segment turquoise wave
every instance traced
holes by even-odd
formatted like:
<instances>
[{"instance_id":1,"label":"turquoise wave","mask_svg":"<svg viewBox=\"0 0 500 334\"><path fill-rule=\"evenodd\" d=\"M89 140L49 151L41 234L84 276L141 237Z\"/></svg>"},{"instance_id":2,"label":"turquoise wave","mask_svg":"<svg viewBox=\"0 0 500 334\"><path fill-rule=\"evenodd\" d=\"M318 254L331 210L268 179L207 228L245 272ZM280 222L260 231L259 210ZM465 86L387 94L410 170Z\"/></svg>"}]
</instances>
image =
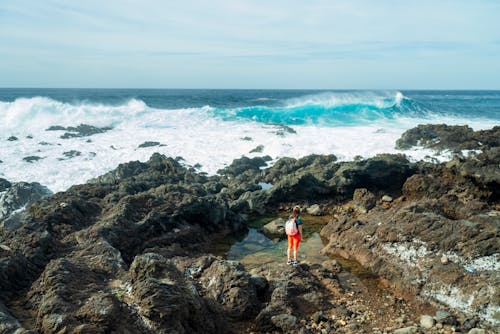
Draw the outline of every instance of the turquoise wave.
<instances>
[{"instance_id":1,"label":"turquoise wave","mask_svg":"<svg viewBox=\"0 0 500 334\"><path fill-rule=\"evenodd\" d=\"M422 105L398 93L393 97L376 98L359 102L360 98L353 97L346 99L329 100L325 99L317 100L305 99L304 103L296 102L274 107L264 106L254 106L230 109L217 108L212 110L213 114L227 121L237 121L246 120L265 123L292 125L348 126L369 124L381 120L390 120L399 117L423 117L428 114L428 110Z\"/></svg>"}]
</instances>

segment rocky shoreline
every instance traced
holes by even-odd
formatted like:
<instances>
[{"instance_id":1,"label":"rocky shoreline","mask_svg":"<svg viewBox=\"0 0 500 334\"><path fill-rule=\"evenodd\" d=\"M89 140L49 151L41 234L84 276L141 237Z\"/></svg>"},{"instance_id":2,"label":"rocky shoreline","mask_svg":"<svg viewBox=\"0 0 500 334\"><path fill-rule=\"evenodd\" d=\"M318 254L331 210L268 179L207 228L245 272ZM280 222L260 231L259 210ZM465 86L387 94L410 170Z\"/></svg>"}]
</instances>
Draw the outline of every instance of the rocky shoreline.
<instances>
[{"instance_id":1,"label":"rocky shoreline","mask_svg":"<svg viewBox=\"0 0 500 334\"><path fill-rule=\"evenodd\" d=\"M476 132L467 127L439 125L425 125L406 131L396 145L406 148L418 145L441 151L450 149L456 156L447 163L410 162L402 155L381 155L365 160L338 163L335 156L313 155L299 159L283 158L264 170L269 157L237 159L213 177L181 165L181 161L155 154L148 161L122 164L112 171L85 184L51 195L40 185L32 185L38 194L11 206L0 221L0 333L238 333L242 332L329 333L407 333L498 332L500 324L500 202L500 127ZM251 217L279 210L285 211L295 204L311 208L311 212L335 217L320 231L326 245L322 252L356 260L379 276L394 294L385 305L394 318L381 323L382 316L364 300L364 294L346 290L338 278L343 269L333 260L318 264L303 263L297 270L280 263L247 271L241 264L208 254L204 251L216 241L242 231ZM411 299L430 302L439 312L418 318L412 310ZM0 198L13 198L5 195L13 185L1 179Z\"/></svg>"}]
</instances>

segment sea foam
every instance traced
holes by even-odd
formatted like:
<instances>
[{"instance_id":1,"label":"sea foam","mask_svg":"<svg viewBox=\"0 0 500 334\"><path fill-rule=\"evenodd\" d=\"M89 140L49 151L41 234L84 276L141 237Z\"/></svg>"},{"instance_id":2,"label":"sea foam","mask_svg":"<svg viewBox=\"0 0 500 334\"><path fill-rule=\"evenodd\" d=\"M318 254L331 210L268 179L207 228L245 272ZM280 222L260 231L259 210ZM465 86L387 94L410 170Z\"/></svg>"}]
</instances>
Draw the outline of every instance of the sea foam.
<instances>
[{"instance_id":1,"label":"sea foam","mask_svg":"<svg viewBox=\"0 0 500 334\"><path fill-rule=\"evenodd\" d=\"M335 154L341 160L352 160L355 156L370 157L380 153L404 153L416 160L430 156L438 160L449 159L447 155L435 157L431 151L418 148L406 151L395 150L395 142L406 129L425 123L467 124L477 129L495 126L495 120L468 119L460 117L429 113L409 114L391 111L389 116L379 111L403 104L407 98L398 92L374 97L372 93L334 96L326 93L288 101L282 106L266 107L275 119L242 116L241 108L226 109L209 107L170 109L152 108L140 99L130 99L116 105L109 105L84 102L65 103L45 97L21 98L11 102L0 102L0 176L11 181L37 181L54 191L60 191L98 176L114 168L120 163L136 160L146 161L154 151L172 157L183 157L185 165L201 165L200 170L212 174L242 156L256 156L269 155L275 160L285 156L298 158L310 154ZM49 127L57 125L64 127L80 125L87 124L98 127L111 127L111 130L89 136L63 139L64 130L46 131ZM349 121L344 123L339 119L341 112L326 112L318 116L308 109L315 103L325 110L343 105L349 109ZM294 109L316 118L315 121L294 123L286 112ZM22 158L36 155L40 160L29 163ZM138 147L145 142L159 142L158 146ZM365 115L362 110L352 111L360 106L368 106L369 112ZM258 115L260 107L252 111ZM18 140L8 140L12 135ZM261 145L263 150L253 150ZM360 119L356 122L356 112Z\"/></svg>"}]
</instances>

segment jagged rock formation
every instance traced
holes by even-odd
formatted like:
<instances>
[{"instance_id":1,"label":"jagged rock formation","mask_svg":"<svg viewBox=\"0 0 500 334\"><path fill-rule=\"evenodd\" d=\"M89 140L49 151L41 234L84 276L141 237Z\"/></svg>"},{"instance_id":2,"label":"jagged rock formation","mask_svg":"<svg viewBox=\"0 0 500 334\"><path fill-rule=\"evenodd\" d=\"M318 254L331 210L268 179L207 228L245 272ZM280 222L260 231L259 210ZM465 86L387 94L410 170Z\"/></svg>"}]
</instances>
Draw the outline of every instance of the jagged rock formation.
<instances>
[{"instance_id":1,"label":"jagged rock formation","mask_svg":"<svg viewBox=\"0 0 500 334\"><path fill-rule=\"evenodd\" d=\"M450 305L453 310L495 322L499 300L499 237L499 148L493 139L496 129L481 133L483 152L472 158L457 157L446 164L411 163L403 155L380 155L370 159L339 163L335 156L313 155L299 159L283 158L270 168L262 169L269 158L239 159L215 176L208 176L180 165L177 160L154 154L148 162L129 162L87 183L39 200L13 217L0 221L0 333L30 330L46 333L215 333L240 332L249 328L258 332L272 331L313 333L321 330L351 333L361 332L379 320L360 300L346 294L338 279L341 269L331 263L303 265L297 269L281 264L248 272L238 263L206 254L207 245L243 229L248 216L276 210L293 202L308 206L320 203L322 211L338 216L321 231L329 243L324 252L357 259L407 295L418 295ZM395 299L391 304L395 315L405 305ZM457 128L440 128L439 136ZM9 181L1 181L0 187L11 188ZM383 195L389 195L395 200L382 202ZM262 189L261 182L272 184L269 189ZM444 265L440 260L444 254L450 261ZM472 276L464 267L474 271Z\"/></svg>"}]
</instances>

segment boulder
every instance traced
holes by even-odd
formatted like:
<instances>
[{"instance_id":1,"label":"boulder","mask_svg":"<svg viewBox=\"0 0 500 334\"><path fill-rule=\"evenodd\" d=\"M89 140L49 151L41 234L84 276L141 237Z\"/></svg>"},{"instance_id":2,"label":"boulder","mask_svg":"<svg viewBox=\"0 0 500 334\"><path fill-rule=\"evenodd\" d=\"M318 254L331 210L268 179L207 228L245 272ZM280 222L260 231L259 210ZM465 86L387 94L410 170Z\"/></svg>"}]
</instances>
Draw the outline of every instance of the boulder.
<instances>
[{"instance_id":1,"label":"boulder","mask_svg":"<svg viewBox=\"0 0 500 334\"><path fill-rule=\"evenodd\" d=\"M257 313L259 308L260 302L257 296L257 285L261 290L263 282L260 282L247 273L239 262L231 261L214 261L203 273L200 279L200 283L204 290L206 295L219 303L224 308L225 312L230 318L244 320L252 319Z\"/></svg>"},{"instance_id":2,"label":"boulder","mask_svg":"<svg viewBox=\"0 0 500 334\"><path fill-rule=\"evenodd\" d=\"M0 300L0 333L12 333L20 331L22 332L21 328L22 328L18 320L13 317L9 312L9 310L5 306Z\"/></svg>"},{"instance_id":3,"label":"boulder","mask_svg":"<svg viewBox=\"0 0 500 334\"><path fill-rule=\"evenodd\" d=\"M278 218L274 220L267 224L262 227L262 233L272 239L277 237L279 238L284 236L285 234L285 220L281 218Z\"/></svg>"},{"instance_id":4,"label":"boulder","mask_svg":"<svg viewBox=\"0 0 500 334\"><path fill-rule=\"evenodd\" d=\"M425 329L429 329L433 327L435 322L433 317L428 315L422 315L420 318L420 326Z\"/></svg>"},{"instance_id":5,"label":"boulder","mask_svg":"<svg viewBox=\"0 0 500 334\"><path fill-rule=\"evenodd\" d=\"M239 159L235 159L229 166L219 170L218 171L219 174L224 175L236 176L245 172L252 171L260 171L260 168L266 166L268 161L272 160L272 158L268 156L262 157L255 157L253 158L243 157Z\"/></svg>"},{"instance_id":6,"label":"boulder","mask_svg":"<svg viewBox=\"0 0 500 334\"><path fill-rule=\"evenodd\" d=\"M357 188L359 189L355 189L353 196L353 202L356 208L362 212L366 213L374 207L375 207L376 203L376 198L374 194L369 191L365 188Z\"/></svg>"},{"instance_id":7,"label":"boulder","mask_svg":"<svg viewBox=\"0 0 500 334\"><path fill-rule=\"evenodd\" d=\"M323 213L319 205L317 204L315 204L311 206L306 208L306 212L311 215L316 216L321 216Z\"/></svg>"},{"instance_id":8,"label":"boulder","mask_svg":"<svg viewBox=\"0 0 500 334\"><path fill-rule=\"evenodd\" d=\"M219 309L203 299L194 285L185 279L184 275L177 269L173 262L157 254L147 253L136 257L130 267L129 274L132 287L131 293L134 301L139 307L139 315L148 321L149 330L159 333L170 333L174 332L185 333L200 333L204 332L217 333L222 333L227 331L225 318Z\"/></svg>"},{"instance_id":9,"label":"boulder","mask_svg":"<svg viewBox=\"0 0 500 334\"><path fill-rule=\"evenodd\" d=\"M385 195L384 196L383 195L381 199L383 203L384 202L388 203L393 201L393 198L391 196Z\"/></svg>"},{"instance_id":10,"label":"boulder","mask_svg":"<svg viewBox=\"0 0 500 334\"><path fill-rule=\"evenodd\" d=\"M7 218L17 210L29 207L34 202L50 195L51 191L46 187L36 182L31 183L23 182L19 182L11 184L7 181L2 179L3 180L0 185L3 189L0 193L0 227L1 225L1 221Z\"/></svg>"}]
</instances>

